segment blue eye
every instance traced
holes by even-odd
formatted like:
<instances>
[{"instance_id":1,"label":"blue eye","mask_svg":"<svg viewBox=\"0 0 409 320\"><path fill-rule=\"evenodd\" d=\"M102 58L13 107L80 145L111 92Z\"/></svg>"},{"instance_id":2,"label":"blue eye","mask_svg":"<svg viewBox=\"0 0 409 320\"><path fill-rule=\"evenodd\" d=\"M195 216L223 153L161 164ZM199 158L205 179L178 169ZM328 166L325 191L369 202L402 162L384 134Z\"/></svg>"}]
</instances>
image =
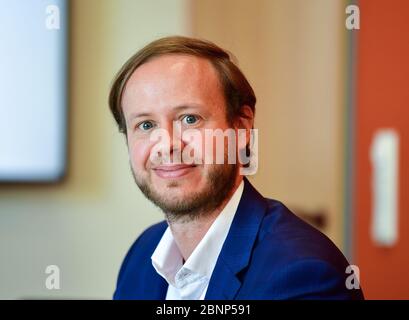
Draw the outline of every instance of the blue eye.
<instances>
[{"instance_id":1,"label":"blue eye","mask_svg":"<svg viewBox=\"0 0 409 320\"><path fill-rule=\"evenodd\" d=\"M139 129L144 130L142 131L147 131L153 128L154 126L152 122L150 121L146 121L142 122L142 123L138 125Z\"/></svg>"},{"instance_id":2,"label":"blue eye","mask_svg":"<svg viewBox=\"0 0 409 320\"><path fill-rule=\"evenodd\" d=\"M196 123L198 120L198 118L196 116L192 115L187 115L181 120L183 121L187 124L191 125L192 124Z\"/></svg>"}]
</instances>

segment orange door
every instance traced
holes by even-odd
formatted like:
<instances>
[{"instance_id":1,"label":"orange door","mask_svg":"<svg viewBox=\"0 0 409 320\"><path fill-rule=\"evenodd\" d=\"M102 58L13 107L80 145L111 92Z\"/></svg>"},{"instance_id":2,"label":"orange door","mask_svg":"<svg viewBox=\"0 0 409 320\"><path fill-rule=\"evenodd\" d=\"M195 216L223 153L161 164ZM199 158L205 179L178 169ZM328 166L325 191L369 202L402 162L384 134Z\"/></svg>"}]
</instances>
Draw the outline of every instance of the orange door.
<instances>
[{"instance_id":1,"label":"orange door","mask_svg":"<svg viewBox=\"0 0 409 320\"><path fill-rule=\"evenodd\" d=\"M366 298L373 299L409 299L409 1L405 0L382 1L378 0L362 0L358 2L360 10L360 29L357 33L357 82L355 118L355 133L356 137L354 163L355 161L354 221L353 250L356 263L360 269L360 279ZM373 204L373 194L371 182L373 171L370 158L371 143L375 132L382 128L394 128L399 135L398 212L398 240L393 246L381 246L374 241L371 235L371 228Z\"/></svg>"}]
</instances>

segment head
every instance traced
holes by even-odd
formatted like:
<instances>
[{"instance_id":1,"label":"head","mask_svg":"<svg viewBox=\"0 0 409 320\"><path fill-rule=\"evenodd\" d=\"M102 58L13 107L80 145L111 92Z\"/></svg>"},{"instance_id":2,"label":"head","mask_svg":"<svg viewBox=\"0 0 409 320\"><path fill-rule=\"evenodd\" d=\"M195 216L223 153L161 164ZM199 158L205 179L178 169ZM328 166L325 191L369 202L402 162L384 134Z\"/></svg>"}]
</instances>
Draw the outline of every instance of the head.
<instances>
[{"instance_id":1,"label":"head","mask_svg":"<svg viewBox=\"0 0 409 320\"><path fill-rule=\"evenodd\" d=\"M154 41L139 51L127 61L114 79L109 98L110 108L121 132L125 135L128 147L131 167L136 183L145 195L165 212L169 219L190 219L214 210L226 200L241 180L239 173L239 161L227 163L227 141L224 150L224 163L205 163L204 158L210 153L214 154L216 142L212 148L207 148L206 131L219 129L223 131L243 129L249 132L253 125L256 99L253 91L247 80L226 51L207 41L183 37L168 37ZM187 150L196 159L193 164L182 161L178 164L153 161L166 153L152 136L159 129L167 132L169 137L169 155L175 160L174 155L184 154ZM249 133L242 142L236 140L237 155L247 150L249 142ZM183 135L192 130L199 135Z\"/></svg>"}]
</instances>

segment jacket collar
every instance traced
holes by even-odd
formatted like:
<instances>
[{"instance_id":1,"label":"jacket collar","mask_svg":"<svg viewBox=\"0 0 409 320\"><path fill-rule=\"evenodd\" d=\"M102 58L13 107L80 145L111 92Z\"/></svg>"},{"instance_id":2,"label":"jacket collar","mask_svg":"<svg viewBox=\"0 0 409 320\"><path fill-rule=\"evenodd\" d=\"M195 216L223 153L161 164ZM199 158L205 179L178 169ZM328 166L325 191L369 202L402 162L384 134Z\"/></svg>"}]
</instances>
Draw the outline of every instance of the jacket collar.
<instances>
[{"instance_id":1,"label":"jacket collar","mask_svg":"<svg viewBox=\"0 0 409 320\"><path fill-rule=\"evenodd\" d=\"M241 286L241 282L236 275L248 265L253 247L263 218L267 208L266 201L262 196L250 183L245 177L244 179L244 190L236 213L216 264L211 278L209 284L205 299L209 299L213 300L220 299L233 299Z\"/></svg>"}]
</instances>

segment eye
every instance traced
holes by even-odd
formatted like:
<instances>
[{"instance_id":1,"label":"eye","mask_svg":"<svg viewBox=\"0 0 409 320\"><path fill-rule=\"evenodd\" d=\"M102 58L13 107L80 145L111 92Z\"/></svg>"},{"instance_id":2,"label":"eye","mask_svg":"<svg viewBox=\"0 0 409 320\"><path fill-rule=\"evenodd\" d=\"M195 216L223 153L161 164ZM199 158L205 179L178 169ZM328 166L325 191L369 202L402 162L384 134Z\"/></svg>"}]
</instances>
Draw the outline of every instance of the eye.
<instances>
[{"instance_id":1,"label":"eye","mask_svg":"<svg viewBox=\"0 0 409 320\"><path fill-rule=\"evenodd\" d=\"M144 121L138 125L138 128L143 131L148 131L154 127L154 123L153 125L152 121Z\"/></svg>"},{"instance_id":2,"label":"eye","mask_svg":"<svg viewBox=\"0 0 409 320\"><path fill-rule=\"evenodd\" d=\"M197 116L193 115L187 115L182 118L182 120L183 122L189 125L195 124L198 120L199 120Z\"/></svg>"}]
</instances>

